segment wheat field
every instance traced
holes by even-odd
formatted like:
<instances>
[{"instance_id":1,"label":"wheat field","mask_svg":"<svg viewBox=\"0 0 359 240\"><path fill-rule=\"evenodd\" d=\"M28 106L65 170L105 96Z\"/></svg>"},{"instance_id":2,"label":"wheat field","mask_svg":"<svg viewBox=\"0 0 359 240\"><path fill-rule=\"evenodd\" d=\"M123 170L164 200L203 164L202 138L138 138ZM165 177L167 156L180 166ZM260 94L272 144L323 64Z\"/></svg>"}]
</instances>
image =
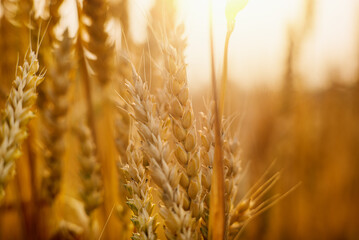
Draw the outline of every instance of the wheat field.
<instances>
[{"instance_id":1,"label":"wheat field","mask_svg":"<svg viewBox=\"0 0 359 240\"><path fill-rule=\"evenodd\" d=\"M316 0L304 0L303 21L289 27L282 65L283 71L280 87L265 91L262 87L247 89L238 86L231 70L233 65L229 56L238 45L232 43L231 38L238 28L238 17L248 4L248 0L227 0L223 13L226 23L226 32L221 61L215 57L213 7L201 10L209 13L208 24L209 67L195 70L208 73L207 85L196 90L192 89L187 57L188 27L180 16L181 0L154 0L145 13L144 41L138 42L133 32L140 31L139 21L131 17L134 11L144 11L141 7L128 0L0 0L0 105L1 109L0 136L0 239L135 239L340 239L359 239L359 193L357 176L359 136L359 69L352 83L345 83L335 70L328 74L328 86L313 90L306 87L298 65L306 40L310 38L316 18ZM74 17L70 22L68 12Z\"/></svg>"}]
</instances>

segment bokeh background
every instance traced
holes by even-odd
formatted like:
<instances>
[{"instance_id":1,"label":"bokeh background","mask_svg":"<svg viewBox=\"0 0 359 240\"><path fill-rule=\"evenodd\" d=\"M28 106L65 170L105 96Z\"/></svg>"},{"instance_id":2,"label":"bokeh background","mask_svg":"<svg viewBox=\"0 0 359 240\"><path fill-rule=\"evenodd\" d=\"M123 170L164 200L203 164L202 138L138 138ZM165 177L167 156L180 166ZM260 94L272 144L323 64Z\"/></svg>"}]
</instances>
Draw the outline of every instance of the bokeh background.
<instances>
[{"instance_id":1,"label":"bokeh background","mask_svg":"<svg viewBox=\"0 0 359 240\"><path fill-rule=\"evenodd\" d=\"M277 187L270 194L286 191L301 181L301 186L280 202L250 223L243 235L242 239L334 239L359 239L359 58L359 2L355 0L250 0L246 8L239 13L229 48L229 85L227 93L225 115L233 121L232 132L241 142L241 158L249 183L253 183L275 160L275 168L281 171L282 177ZM197 113L203 110L210 93L210 65L208 19L208 0L179 0L179 20L185 23L188 46L186 52L190 89L194 101L193 105ZM129 7L131 34L136 43L142 43L146 40L148 16L154 1L144 0L130 0ZM223 51L226 28L226 21L224 12L225 0L213 0L214 8L213 14L216 68L217 75L221 76ZM77 29L75 0L66 0L62 8L64 26L70 27L70 33L74 34ZM114 42L121 41L121 32L109 24L109 30ZM12 219L3 217L1 222L3 226ZM118 0L109 0L116 7ZM9 37L17 38L9 33L2 33ZM15 64L6 67L14 69ZM39 7L44 1L38 0ZM3 99L6 93L0 92ZM72 183L68 176L65 180Z\"/></svg>"},{"instance_id":2,"label":"bokeh background","mask_svg":"<svg viewBox=\"0 0 359 240\"><path fill-rule=\"evenodd\" d=\"M254 183L274 160L277 168L282 170L282 179L276 191L285 191L299 182L301 186L284 200L252 222L244 233L243 239L359 239L359 180L358 175L359 166L359 2L355 0L336 1L332 0L250 0L246 8L238 14L236 25L229 47L229 81L226 115L238 119L232 128L241 141L243 165L248 166L248 176ZM209 51L208 0L182 0L180 4L180 18L185 24L188 41L187 56L189 80L196 110L201 111L210 88L210 56ZM225 7L225 0L213 0L213 15L216 67L218 78L221 73L224 42L226 30ZM132 2L132 15L134 19L132 33L139 42L146 38L146 33L139 30L137 22L146 26L146 12L151 6L151 2L138 0Z\"/></svg>"},{"instance_id":3,"label":"bokeh background","mask_svg":"<svg viewBox=\"0 0 359 240\"><path fill-rule=\"evenodd\" d=\"M233 128L241 142L243 164L249 164L248 174L253 183L272 162L276 160L276 168L281 169L282 179L276 191L284 191L298 182L302 182L301 186L284 200L252 222L244 233L243 239L359 239L359 233L359 190L357 173L359 169L359 127L359 2L354 0L337 1L327 0L251 0L245 9L239 13L233 35L230 42L229 65L229 78L231 82L227 96L227 115L240 119L238 126ZM208 20L207 1L198 1L184 1L182 10L188 33L188 58L190 82L198 106L203 102L204 86L208 86L210 81L209 62ZM221 75L221 66L226 26L224 11L225 1L214 1L214 28L217 74Z\"/></svg>"}]
</instances>

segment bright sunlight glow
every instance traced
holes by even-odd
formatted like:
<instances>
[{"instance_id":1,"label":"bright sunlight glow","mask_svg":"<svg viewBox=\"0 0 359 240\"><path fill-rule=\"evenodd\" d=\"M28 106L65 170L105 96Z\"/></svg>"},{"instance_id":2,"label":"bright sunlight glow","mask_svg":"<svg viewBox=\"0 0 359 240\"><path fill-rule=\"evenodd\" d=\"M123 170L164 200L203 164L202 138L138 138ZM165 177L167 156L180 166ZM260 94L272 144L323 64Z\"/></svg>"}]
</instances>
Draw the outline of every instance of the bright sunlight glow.
<instances>
[{"instance_id":1,"label":"bright sunlight glow","mask_svg":"<svg viewBox=\"0 0 359 240\"><path fill-rule=\"evenodd\" d=\"M288 29L290 25L294 26L302 22L304 0L249 0L245 8L238 13L236 19L236 25L229 44L229 70L230 81L234 81L242 87L251 88L258 86L279 86L283 76L283 70L288 40ZM356 14L359 7L358 0L344 0L340 3L336 0L317 0L315 27L304 45L299 68L310 75L302 76L309 87L320 87L326 84L325 80L330 66L336 66L342 78L349 81L353 78L356 68L356 57L357 51L356 41L359 36L356 23L359 19ZM188 47L186 52L190 84L190 88L200 88L204 85L209 85L210 71L203 71L210 68L208 20L209 0L179 0L180 8L179 13L180 21L185 22L188 41ZM226 5L226 0L213 0L213 23L217 74L220 75L224 42L227 26L225 11ZM144 0L132 0L131 5L131 21L135 23L133 32L143 41L146 37L146 13L151 6L152 1ZM73 18L74 13L65 12L71 32L75 31ZM65 0L67 5L74 5L76 0Z\"/></svg>"},{"instance_id":2,"label":"bright sunlight glow","mask_svg":"<svg viewBox=\"0 0 359 240\"><path fill-rule=\"evenodd\" d=\"M232 80L244 87L252 88L260 85L279 86L283 76L283 69L287 47L289 26L301 24L303 13L303 0L249 0L247 6L237 14L236 26L231 38L229 48L229 75ZM314 28L311 34L304 45L299 67L305 72L312 74L304 76L305 82L309 87L320 87L326 84L323 80L326 76L329 67L335 65L344 79L350 81L355 74L356 38L356 23L359 19L356 15L359 5L357 0L345 0L339 4L337 0L318 0ZM208 6L209 0L181 0L181 17L185 21L188 38L187 60L191 87L198 88L209 83L210 71L201 71L197 69L209 69L209 59ZM225 0L213 0L213 21L217 74L220 74L224 42L226 31Z\"/></svg>"}]
</instances>

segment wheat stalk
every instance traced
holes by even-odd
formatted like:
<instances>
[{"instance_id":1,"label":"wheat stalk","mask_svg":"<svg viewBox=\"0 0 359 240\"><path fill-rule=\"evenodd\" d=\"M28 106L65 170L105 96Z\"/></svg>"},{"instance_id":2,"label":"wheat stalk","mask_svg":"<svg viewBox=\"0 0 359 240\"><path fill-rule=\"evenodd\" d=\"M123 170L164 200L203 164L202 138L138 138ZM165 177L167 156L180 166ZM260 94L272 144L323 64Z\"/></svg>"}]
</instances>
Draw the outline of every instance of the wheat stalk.
<instances>
[{"instance_id":1,"label":"wheat stalk","mask_svg":"<svg viewBox=\"0 0 359 240\"><path fill-rule=\"evenodd\" d=\"M8 183L13 177L15 173L15 160L19 158L21 154L21 144L27 136L26 127L28 123L34 116L34 114L31 109L37 98L36 91L36 87L43 81L44 73L38 73L39 65L37 58L37 54L30 50L25 56L23 65L18 67L15 80L6 104L1 124L0 137L0 201L5 197L5 188Z\"/></svg>"}]
</instances>

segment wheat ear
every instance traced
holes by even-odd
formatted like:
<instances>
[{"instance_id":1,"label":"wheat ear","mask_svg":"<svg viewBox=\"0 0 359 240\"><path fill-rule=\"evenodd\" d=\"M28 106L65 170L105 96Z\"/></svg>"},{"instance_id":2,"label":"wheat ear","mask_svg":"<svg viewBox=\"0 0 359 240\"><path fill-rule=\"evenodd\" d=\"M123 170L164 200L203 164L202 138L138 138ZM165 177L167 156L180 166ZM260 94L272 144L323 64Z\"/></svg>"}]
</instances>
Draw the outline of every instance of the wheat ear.
<instances>
[{"instance_id":1,"label":"wheat ear","mask_svg":"<svg viewBox=\"0 0 359 240\"><path fill-rule=\"evenodd\" d=\"M99 83L103 85L109 82L111 74L112 66L111 62L113 49L109 46L108 39L108 35L106 31L105 31L107 19L107 5L106 1L102 0L85 0L83 4L82 14L80 19L81 23L80 25L81 35L82 39L86 33L89 39L88 41L82 41L82 43L86 49L96 56L95 60L88 59L91 67L94 70L95 76Z\"/></svg>"},{"instance_id":2,"label":"wheat ear","mask_svg":"<svg viewBox=\"0 0 359 240\"><path fill-rule=\"evenodd\" d=\"M37 97L36 91L36 87L43 81L44 73L38 73L39 65L36 53L30 50L25 57L23 65L18 67L12 89L6 103L1 124L0 135L0 201L5 197L5 187L15 174L15 160L19 158L21 154L21 145L23 141L27 136L27 132L26 127L28 123L35 115L31 109L35 102Z\"/></svg>"},{"instance_id":3,"label":"wheat ear","mask_svg":"<svg viewBox=\"0 0 359 240\"><path fill-rule=\"evenodd\" d=\"M59 42L60 45L55 49L53 55L56 62L50 70L50 79L45 86L44 92L46 101L43 110L43 116L44 128L42 132L45 149L44 157L45 165L45 169L42 184L43 197L45 201L51 203L59 193L62 173L62 160L66 147L66 143L64 138L67 128L67 121L66 117L69 106L68 97L67 93L73 76L72 72L73 68L72 59L73 61L73 40L68 35L67 29L64 33L62 41Z\"/></svg>"},{"instance_id":4,"label":"wheat ear","mask_svg":"<svg viewBox=\"0 0 359 240\"><path fill-rule=\"evenodd\" d=\"M85 211L89 217L93 211L102 204L103 200L101 168L96 156L95 146L90 129L84 121L74 128L77 137L80 143L81 149L78 159L80 165L81 187L80 194L81 198L84 203Z\"/></svg>"},{"instance_id":5,"label":"wheat ear","mask_svg":"<svg viewBox=\"0 0 359 240\"><path fill-rule=\"evenodd\" d=\"M144 239L153 240L157 239L156 230L159 224L157 220L157 217L154 212L154 205L148 179L147 173L143 163L143 156L138 146L135 146L135 139L131 139L127 151L127 163L121 169L121 170L127 182L124 187L128 190L127 204L133 213L131 220L135 227L136 231L132 234L132 239Z\"/></svg>"},{"instance_id":6,"label":"wheat ear","mask_svg":"<svg viewBox=\"0 0 359 240\"><path fill-rule=\"evenodd\" d=\"M197 133L195 120L191 101L189 98L189 92L186 73L186 68L183 57L173 47L168 47L165 56L166 57L165 64L167 72L167 90L169 94L170 108L170 117L172 121L172 134L174 138L175 149L174 154L177 161L180 165L180 184L185 190L186 195L190 201L190 209L194 218L199 219L202 211L202 201L200 198L201 187L200 174L200 163L199 148L197 142Z\"/></svg>"},{"instance_id":7,"label":"wheat ear","mask_svg":"<svg viewBox=\"0 0 359 240\"><path fill-rule=\"evenodd\" d=\"M142 141L142 146L145 154L144 156L145 160L144 164L149 163L149 170L151 178L156 185L163 205L160 206L160 214L163 218L165 222L165 233L168 239L197 239L192 230L193 220L190 212L185 210L189 208L189 201L178 186L179 178L177 165L170 164L170 152L168 142L162 137L166 131L157 114L156 107L153 96L150 95L148 87L134 70L133 73L133 84L127 82L127 87L132 99L130 105L131 108L130 115L134 120Z\"/></svg>"},{"instance_id":8,"label":"wheat ear","mask_svg":"<svg viewBox=\"0 0 359 240\"><path fill-rule=\"evenodd\" d=\"M51 0L49 1L48 2L49 8L49 12L51 17L48 27L48 35L50 39L50 43L55 43L57 40L55 32L55 27L59 24L61 16L60 9L60 7L64 1L65 0Z\"/></svg>"},{"instance_id":9,"label":"wheat ear","mask_svg":"<svg viewBox=\"0 0 359 240\"><path fill-rule=\"evenodd\" d=\"M200 132L201 146L200 144L201 169L202 173L201 177L202 191L202 197L204 200L202 216L202 220L203 220L201 228L201 232L204 239L208 239L209 212L210 203L210 199L211 181L213 165L214 157L214 148L215 142L214 129L213 131L214 125L214 117L211 113L211 111L208 111L207 114L201 113L201 118L202 116L201 122L202 128Z\"/></svg>"},{"instance_id":10,"label":"wheat ear","mask_svg":"<svg viewBox=\"0 0 359 240\"><path fill-rule=\"evenodd\" d=\"M201 159L203 175L202 176L202 184L203 192L202 196L204 199L204 210L202 216L203 222L201 229L204 238L208 239L208 226L209 202L209 194L211 190L211 181L213 165L215 140L214 131L214 116L211 110L214 107L210 106L208 108L207 114L201 113L202 118L201 120L202 130L200 131L201 141ZM222 129L223 153L224 157L223 161L224 163L225 185L225 208L226 226L228 226L228 222L229 214L233 207L232 201L233 195L233 188L235 184L235 180L239 178L240 173L240 163L238 157L238 146L234 144L234 140L229 137L228 129Z\"/></svg>"}]
</instances>

